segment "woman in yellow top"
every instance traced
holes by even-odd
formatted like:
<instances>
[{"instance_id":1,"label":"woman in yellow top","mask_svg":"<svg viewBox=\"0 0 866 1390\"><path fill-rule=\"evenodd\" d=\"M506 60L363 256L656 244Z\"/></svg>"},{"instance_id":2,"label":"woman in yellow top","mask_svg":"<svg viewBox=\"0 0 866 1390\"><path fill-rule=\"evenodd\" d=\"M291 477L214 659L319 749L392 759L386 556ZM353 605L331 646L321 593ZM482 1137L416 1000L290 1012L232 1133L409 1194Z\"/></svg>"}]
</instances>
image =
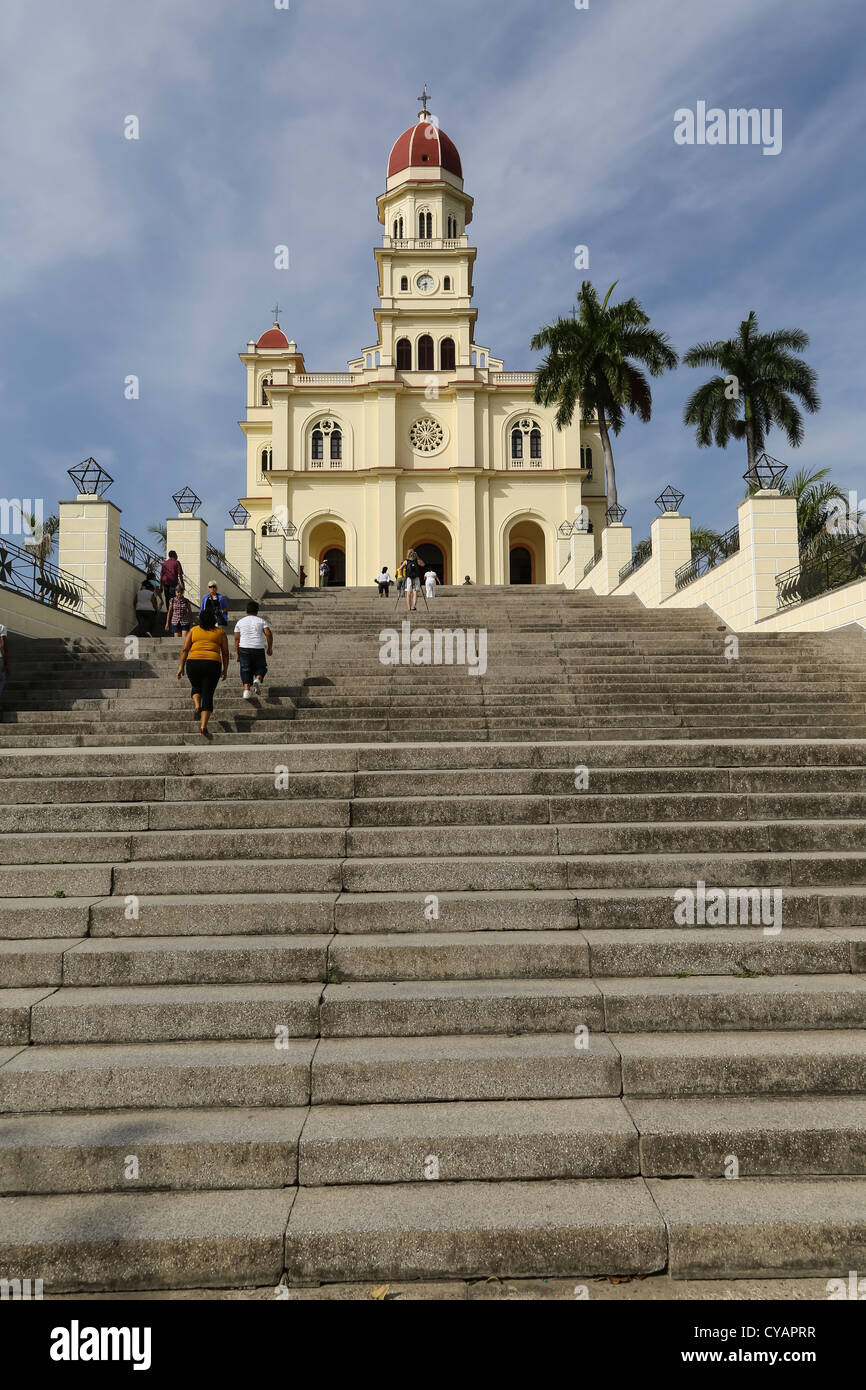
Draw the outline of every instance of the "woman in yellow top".
<instances>
[{"instance_id":1,"label":"woman in yellow top","mask_svg":"<svg viewBox=\"0 0 866 1390\"><path fill-rule=\"evenodd\" d=\"M181 681L185 669L191 686L195 719L201 719L200 733L206 738L212 738L207 726L213 710L214 693L221 676L224 682L227 677L229 658L228 642L224 629L216 627L215 619L208 609L200 614L198 624L187 633L180 657L177 679Z\"/></svg>"}]
</instances>

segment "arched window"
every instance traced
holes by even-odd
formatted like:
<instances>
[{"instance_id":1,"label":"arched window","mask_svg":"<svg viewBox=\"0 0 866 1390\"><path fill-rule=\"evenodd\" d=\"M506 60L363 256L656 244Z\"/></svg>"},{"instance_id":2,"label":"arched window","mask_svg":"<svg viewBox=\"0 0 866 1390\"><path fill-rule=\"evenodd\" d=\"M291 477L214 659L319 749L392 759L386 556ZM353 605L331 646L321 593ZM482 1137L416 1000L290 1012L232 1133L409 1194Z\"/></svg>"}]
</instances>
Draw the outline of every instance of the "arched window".
<instances>
[{"instance_id":1,"label":"arched window","mask_svg":"<svg viewBox=\"0 0 866 1390\"><path fill-rule=\"evenodd\" d=\"M511 429L511 447L510 454L512 467L522 467L526 458L530 459L530 468L542 468L542 429L535 418L528 417L515 421Z\"/></svg>"},{"instance_id":2,"label":"arched window","mask_svg":"<svg viewBox=\"0 0 866 1390\"><path fill-rule=\"evenodd\" d=\"M457 216L449 215L447 221L447 237L450 239L455 239L459 236L458 229Z\"/></svg>"},{"instance_id":3,"label":"arched window","mask_svg":"<svg viewBox=\"0 0 866 1390\"><path fill-rule=\"evenodd\" d=\"M395 218L393 226L393 235L394 239L402 239L404 235L404 220L402 216Z\"/></svg>"},{"instance_id":4,"label":"arched window","mask_svg":"<svg viewBox=\"0 0 866 1390\"><path fill-rule=\"evenodd\" d=\"M454 340L451 338L446 338L442 340L440 347L440 369L444 371L454 370L456 367L456 352Z\"/></svg>"},{"instance_id":5,"label":"arched window","mask_svg":"<svg viewBox=\"0 0 866 1390\"><path fill-rule=\"evenodd\" d=\"M450 276L444 276L444 291L451 291L452 287L452 280Z\"/></svg>"},{"instance_id":6,"label":"arched window","mask_svg":"<svg viewBox=\"0 0 866 1390\"><path fill-rule=\"evenodd\" d=\"M402 292L407 292L409 289L409 280L407 276L402 276L401 279L400 288Z\"/></svg>"},{"instance_id":7,"label":"arched window","mask_svg":"<svg viewBox=\"0 0 866 1390\"><path fill-rule=\"evenodd\" d=\"M316 469L323 469L326 456L330 461L331 468L341 467L343 456L343 438L341 425L332 419L323 418L314 425L311 434L310 467Z\"/></svg>"},{"instance_id":8,"label":"arched window","mask_svg":"<svg viewBox=\"0 0 866 1390\"><path fill-rule=\"evenodd\" d=\"M433 224L432 213L428 211L421 211L419 214L419 230L418 234L420 239L431 239L433 235Z\"/></svg>"},{"instance_id":9,"label":"arched window","mask_svg":"<svg viewBox=\"0 0 866 1390\"><path fill-rule=\"evenodd\" d=\"M581 447L580 454L581 467L591 471L593 466L592 455L592 451L591 447Z\"/></svg>"},{"instance_id":10,"label":"arched window","mask_svg":"<svg viewBox=\"0 0 866 1390\"><path fill-rule=\"evenodd\" d=\"M418 371L433 371L435 363L434 360L434 343L431 335L423 335L418 342Z\"/></svg>"},{"instance_id":11,"label":"arched window","mask_svg":"<svg viewBox=\"0 0 866 1390\"><path fill-rule=\"evenodd\" d=\"M398 370L407 371L411 371L412 367L412 348L410 340L403 338L397 341L396 350L396 365Z\"/></svg>"},{"instance_id":12,"label":"arched window","mask_svg":"<svg viewBox=\"0 0 866 1390\"><path fill-rule=\"evenodd\" d=\"M261 405L266 407L270 405L270 403L267 396L266 387L272 384L272 378L269 374L262 378L261 385Z\"/></svg>"},{"instance_id":13,"label":"arched window","mask_svg":"<svg viewBox=\"0 0 866 1390\"><path fill-rule=\"evenodd\" d=\"M262 451L261 458L261 470L263 473L272 468L272 449L270 446L266 446Z\"/></svg>"}]
</instances>

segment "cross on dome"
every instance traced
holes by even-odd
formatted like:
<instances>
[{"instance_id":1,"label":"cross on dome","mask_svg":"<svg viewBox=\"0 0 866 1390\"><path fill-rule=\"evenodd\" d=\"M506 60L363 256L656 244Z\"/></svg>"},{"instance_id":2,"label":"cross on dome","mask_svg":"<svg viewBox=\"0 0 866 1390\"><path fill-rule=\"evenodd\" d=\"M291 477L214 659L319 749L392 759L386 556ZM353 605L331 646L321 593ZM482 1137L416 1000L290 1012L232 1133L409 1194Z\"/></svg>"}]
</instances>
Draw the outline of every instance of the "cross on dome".
<instances>
[{"instance_id":1,"label":"cross on dome","mask_svg":"<svg viewBox=\"0 0 866 1390\"><path fill-rule=\"evenodd\" d=\"M430 113L428 108L428 104L431 95L428 90L427 84L425 82L423 93L418 98L418 99L422 106L422 111L418 114L422 117L429 117Z\"/></svg>"}]
</instances>

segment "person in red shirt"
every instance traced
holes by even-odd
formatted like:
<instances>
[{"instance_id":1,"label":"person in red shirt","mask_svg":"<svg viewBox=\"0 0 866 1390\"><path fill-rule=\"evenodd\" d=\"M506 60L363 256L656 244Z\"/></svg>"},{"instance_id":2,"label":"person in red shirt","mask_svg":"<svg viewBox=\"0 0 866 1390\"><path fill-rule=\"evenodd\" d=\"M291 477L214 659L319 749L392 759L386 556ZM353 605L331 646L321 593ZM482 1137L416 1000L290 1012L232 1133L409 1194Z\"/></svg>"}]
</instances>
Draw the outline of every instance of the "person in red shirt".
<instances>
[{"instance_id":1,"label":"person in red shirt","mask_svg":"<svg viewBox=\"0 0 866 1390\"><path fill-rule=\"evenodd\" d=\"M162 588L165 601L166 609L170 610L177 586L183 579L183 570L176 551L171 550L162 565L160 575L160 584Z\"/></svg>"}]
</instances>

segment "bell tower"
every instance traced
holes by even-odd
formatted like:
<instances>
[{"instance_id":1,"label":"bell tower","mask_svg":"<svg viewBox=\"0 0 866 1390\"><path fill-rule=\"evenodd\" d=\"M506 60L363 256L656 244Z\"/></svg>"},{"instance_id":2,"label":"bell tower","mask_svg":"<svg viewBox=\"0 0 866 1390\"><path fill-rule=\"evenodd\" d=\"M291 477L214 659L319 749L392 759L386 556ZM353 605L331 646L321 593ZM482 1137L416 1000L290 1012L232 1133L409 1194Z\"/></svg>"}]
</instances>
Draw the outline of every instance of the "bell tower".
<instances>
[{"instance_id":1,"label":"bell tower","mask_svg":"<svg viewBox=\"0 0 866 1390\"><path fill-rule=\"evenodd\" d=\"M428 110L429 94L425 86L416 123L402 134L391 149L388 163L386 190L377 200L379 220L384 229L381 246L375 251L379 272L379 304L374 313L379 329L382 365L415 371L446 370L470 363L477 312L472 304L475 249L470 247L466 230L472 219L473 200L464 190L461 159L456 147Z\"/></svg>"}]
</instances>

